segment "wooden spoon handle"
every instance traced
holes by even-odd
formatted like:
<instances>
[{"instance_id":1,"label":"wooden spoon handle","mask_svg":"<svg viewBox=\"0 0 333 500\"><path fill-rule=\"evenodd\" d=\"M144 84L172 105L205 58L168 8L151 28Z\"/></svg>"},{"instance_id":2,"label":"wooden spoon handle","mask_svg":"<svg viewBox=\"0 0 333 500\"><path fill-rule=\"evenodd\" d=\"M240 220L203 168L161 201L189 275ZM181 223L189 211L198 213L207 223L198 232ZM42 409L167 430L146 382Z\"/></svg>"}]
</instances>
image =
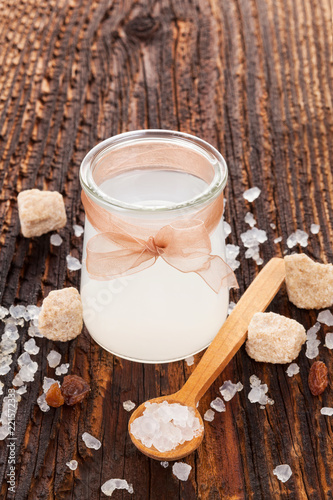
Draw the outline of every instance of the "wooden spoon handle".
<instances>
[{"instance_id":1,"label":"wooden spoon handle","mask_svg":"<svg viewBox=\"0 0 333 500\"><path fill-rule=\"evenodd\" d=\"M183 387L177 394L177 399L180 402L189 406L194 406L225 367L246 339L248 326L252 318L255 313L264 311L278 291L285 277L285 267L284 260L280 258L272 258L263 268L243 295L230 315L226 320L204 355L200 362Z\"/></svg>"}]
</instances>

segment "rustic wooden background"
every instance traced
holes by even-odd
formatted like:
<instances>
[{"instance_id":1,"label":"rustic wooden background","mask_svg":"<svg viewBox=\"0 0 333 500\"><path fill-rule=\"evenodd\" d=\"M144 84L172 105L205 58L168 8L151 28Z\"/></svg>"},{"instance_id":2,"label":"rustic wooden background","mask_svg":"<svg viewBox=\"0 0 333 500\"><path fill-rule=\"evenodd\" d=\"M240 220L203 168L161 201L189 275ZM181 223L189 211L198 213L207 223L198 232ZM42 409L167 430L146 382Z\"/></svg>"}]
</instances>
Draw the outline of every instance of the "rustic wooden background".
<instances>
[{"instance_id":1,"label":"rustic wooden background","mask_svg":"<svg viewBox=\"0 0 333 500\"><path fill-rule=\"evenodd\" d=\"M320 223L320 234L310 237L306 253L322 262L332 261L333 213L332 14L330 0L112 0L1 0L0 5L0 151L1 219L0 288L3 305L39 303L50 290L72 285L79 288L80 274L66 271L66 254L81 256L82 238L74 238L71 224L84 222L78 173L81 160L88 150L101 140L123 131L145 128L175 129L196 134L215 145L225 157L230 168L226 217L233 229L228 243L240 244L240 233L248 228L243 219L249 208L258 220L258 227L267 230L269 241L261 247L264 259L284 254L286 237L298 228L309 232L311 222ZM54 343L40 339L39 370L22 399L17 413L17 500L64 499L94 500L105 497L99 487L111 477L125 478L134 486L134 495L116 490L113 498L162 500L275 499L333 499L332 418L320 416L321 406L333 406L333 388L316 398L311 395L306 381L311 362L301 353L299 358L300 374L290 379L285 372L286 367L255 363L241 350L202 400L200 407L204 413L224 380L241 381L245 387L228 405L225 413L217 414L213 423L207 423L205 441L198 451L185 460L193 467L188 482L179 482L169 469L137 453L127 434L128 413L123 410L121 402L128 399L138 402L179 389L193 369L182 362L166 365L146 366L117 359L99 348L85 331L77 340L57 347L71 366L71 371L89 379L93 392L81 406L41 412L36 404L43 377L55 373L47 367L46 356ZM69 226L60 232L65 241L61 247L50 249L49 234L29 241L20 235L16 199L18 191L34 187L61 191L65 198ZM248 401L249 376L256 373L269 387L269 395L276 403L263 410ZM300 311L289 303L283 289L270 308L299 320L308 328L315 322L316 312ZM241 293L259 270L252 260L245 261L242 248L242 263L237 273ZM1 498L14 498L7 493L6 478L7 449L5 440L0 445ZM100 451L87 450L80 437L87 430L104 442ZM274 466L288 462L294 474L284 485L272 473ZM256 184L263 192L252 206L242 198L242 191ZM319 357L333 370L332 353L321 344ZM1 378L9 389L16 369L15 361L9 374ZM72 473L65 464L71 459L78 459L78 469ZM25 328L15 359L28 337ZM273 239L282 234L283 242L275 246Z\"/></svg>"}]
</instances>

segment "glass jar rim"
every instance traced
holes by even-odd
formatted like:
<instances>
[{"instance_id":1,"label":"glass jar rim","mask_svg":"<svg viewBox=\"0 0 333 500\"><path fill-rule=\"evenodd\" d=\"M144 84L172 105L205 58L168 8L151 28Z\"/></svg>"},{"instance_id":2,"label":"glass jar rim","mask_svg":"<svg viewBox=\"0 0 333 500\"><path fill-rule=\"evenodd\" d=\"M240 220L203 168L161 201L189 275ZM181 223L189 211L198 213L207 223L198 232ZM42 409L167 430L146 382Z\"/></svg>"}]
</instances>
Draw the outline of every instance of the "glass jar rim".
<instances>
[{"instance_id":1,"label":"glass jar rim","mask_svg":"<svg viewBox=\"0 0 333 500\"><path fill-rule=\"evenodd\" d=\"M228 172L226 161L216 148L204 140L190 134L177 131L160 129L143 129L123 133L113 136L99 143L89 151L82 161L80 169L80 182L83 189L88 196L108 209L114 209L129 213L156 213L184 211L208 204L218 197L223 190L227 182ZM178 141L178 143L188 147L194 149L209 160L214 170L214 176L211 182L201 193L186 201L167 205L149 206L127 203L107 195L95 182L92 173L92 168L98 159L102 157L104 152L108 152L114 147L131 143L135 143L143 141L155 141Z\"/></svg>"}]
</instances>

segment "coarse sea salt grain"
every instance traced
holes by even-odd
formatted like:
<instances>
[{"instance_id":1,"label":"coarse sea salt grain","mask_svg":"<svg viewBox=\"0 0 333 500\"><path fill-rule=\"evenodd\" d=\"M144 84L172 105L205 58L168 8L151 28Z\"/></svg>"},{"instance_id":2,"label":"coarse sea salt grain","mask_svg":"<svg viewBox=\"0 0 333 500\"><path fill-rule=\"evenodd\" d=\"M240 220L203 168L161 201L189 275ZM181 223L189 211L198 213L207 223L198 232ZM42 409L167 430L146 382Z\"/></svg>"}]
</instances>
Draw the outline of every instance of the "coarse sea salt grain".
<instances>
[{"instance_id":1,"label":"coarse sea salt grain","mask_svg":"<svg viewBox=\"0 0 333 500\"><path fill-rule=\"evenodd\" d=\"M287 244L288 248L292 248L298 244L300 244L300 246L305 247L308 245L308 239L309 235L305 232L301 230L298 229L298 230L290 235L287 239Z\"/></svg>"},{"instance_id":2,"label":"coarse sea salt grain","mask_svg":"<svg viewBox=\"0 0 333 500\"><path fill-rule=\"evenodd\" d=\"M299 373L300 369L297 363L291 363L288 367L286 371L286 372L289 377L291 377Z\"/></svg>"},{"instance_id":3,"label":"coarse sea salt grain","mask_svg":"<svg viewBox=\"0 0 333 500\"><path fill-rule=\"evenodd\" d=\"M60 246L63 242L63 240L59 234L53 234L52 236L51 234L50 243L54 246Z\"/></svg>"},{"instance_id":4,"label":"coarse sea salt grain","mask_svg":"<svg viewBox=\"0 0 333 500\"><path fill-rule=\"evenodd\" d=\"M30 339L24 343L24 347L23 345L25 351L32 355L35 355L39 353L40 348L37 346L34 338L32 338Z\"/></svg>"},{"instance_id":5,"label":"coarse sea salt grain","mask_svg":"<svg viewBox=\"0 0 333 500\"><path fill-rule=\"evenodd\" d=\"M274 243L277 244L281 242L282 240L282 236L278 237L274 239Z\"/></svg>"},{"instance_id":6,"label":"coarse sea salt grain","mask_svg":"<svg viewBox=\"0 0 333 500\"><path fill-rule=\"evenodd\" d=\"M204 418L205 421L211 422L213 421L215 416L215 412L211 409L208 409L205 413L203 418Z\"/></svg>"},{"instance_id":7,"label":"coarse sea salt grain","mask_svg":"<svg viewBox=\"0 0 333 500\"><path fill-rule=\"evenodd\" d=\"M252 202L260 196L261 190L257 187L256 186L254 187L249 189L244 192L243 195L244 199L251 203Z\"/></svg>"},{"instance_id":8,"label":"coarse sea salt grain","mask_svg":"<svg viewBox=\"0 0 333 500\"><path fill-rule=\"evenodd\" d=\"M240 247L232 244L227 244L226 247L226 259L227 263L231 268L234 272L240 265L240 261L236 260L237 257L240 251Z\"/></svg>"},{"instance_id":9,"label":"coarse sea salt grain","mask_svg":"<svg viewBox=\"0 0 333 500\"><path fill-rule=\"evenodd\" d=\"M16 392L21 395L25 394L27 391L27 387L28 386L24 385L20 387L19 387Z\"/></svg>"},{"instance_id":10,"label":"coarse sea salt grain","mask_svg":"<svg viewBox=\"0 0 333 500\"><path fill-rule=\"evenodd\" d=\"M160 464L163 468L167 468L169 466L169 462L165 461L161 461L163 462L160 462Z\"/></svg>"},{"instance_id":11,"label":"coarse sea salt grain","mask_svg":"<svg viewBox=\"0 0 333 500\"><path fill-rule=\"evenodd\" d=\"M320 329L321 327L319 322L317 322L307 331L307 335L306 350L305 354L308 359L312 359L316 358L319 354L319 346L321 342L317 337L317 333Z\"/></svg>"},{"instance_id":12,"label":"coarse sea salt grain","mask_svg":"<svg viewBox=\"0 0 333 500\"><path fill-rule=\"evenodd\" d=\"M48 363L51 368L54 368L58 366L61 360L61 354L54 350L51 350L49 354L47 355L47 359Z\"/></svg>"},{"instance_id":13,"label":"coarse sea salt grain","mask_svg":"<svg viewBox=\"0 0 333 500\"><path fill-rule=\"evenodd\" d=\"M9 307L9 312L12 318L16 319L23 318L24 314L25 314L26 310L25 306L19 305L15 306L13 305Z\"/></svg>"},{"instance_id":14,"label":"coarse sea salt grain","mask_svg":"<svg viewBox=\"0 0 333 500\"><path fill-rule=\"evenodd\" d=\"M82 267L82 265L78 259L70 255L68 255L66 256L67 266L68 270L72 271L76 271L81 269Z\"/></svg>"},{"instance_id":15,"label":"coarse sea salt grain","mask_svg":"<svg viewBox=\"0 0 333 500\"><path fill-rule=\"evenodd\" d=\"M0 320L4 319L9 313L9 310L6 308L2 306L0 306Z\"/></svg>"},{"instance_id":16,"label":"coarse sea salt grain","mask_svg":"<svg viewBox=\"0 0 333 500\"><path fill-rule=\"evenodd\" d=\"M175 403L169 404L166 400L161 403L145 403L146 408L142 416L135 419L132 423L130 429L133 436L137 439L141 441L143 445L149 448L153 446L161 453L175 449L179 445L196 437L202 434L204 428L196 416L193 408Z\"/></svg>"},{"instance_id":17,"label":"coarse sea salt grain","mask_svg":"<svg viewBox=\"0 0 333 500\"><path fill-rule=\"evenodd\" d=\"M218 412L225 412L226 410L225 404L221 398L217 397L210 403L211 408Z\"/></svg>"},{"instance_id":18,"label":"coarse sea salt grain","mask_svg":"<svg viewBox=\"0 0 333 500\"><path fill-rule=\"evenodd\" d=\"M52 378L46 377L44 377L43 384L43 392L46 394L51 386L55 383L59 383L58 384L60 388L60 382Z\"/></svg>"},{"instance_id":19,"label":"coarse sea salt grain","mask_svg":"<svg viewBox=\"0 0 333 500\"><path fill-rule=\"evenodd\" d=\"M325 324L328 326L333 326L333 315L330 310L326 309L327 310L322 311L319 313L317 318L318 322Z\"/></svg>"},{"instance_id":20,"label":"coarse sea salt grain","mask_svg":"<svg viewBox=\"0 0 333 500\"><path fill-rule=\"evenodd\" d=\"M10 370L10 366L12 363L12 357L13 356L9 355L0 354L0 375L6 375Z\"/></svg>"},{"instance_id":21,"label":"coarse sea salt grain","mask_svg":"<svg viewBox=\"0 0 333 500\"><path fill-rule=\"evenodd\" d=\"M82 436L82 439L87 447L90 448L97 450L101 447L101 442L93 436L90 434L86 432L84 432Z\"/></svg>"},{"instance_id":22,"label":"coarse sea salt grain","mask_svg":"<svg viewBox=\"0 0 333 500\"><path fill-rule=\"evenodd\" d=\"M292 473L292 471L289 465L287 464L283 464L278 466L273 470L273 474L276 475L279 480L284 483L285 482L291 477Z\"/></svg>"},{"instance_id":23,"label":"coarse sea salt grain","mask_svg":"<svg viewBox=\"0 0 333 500\"><path fill-rule=\"evenodd\" d=\"M123 402L123 407L126 411L130 412L131 411L135 408L136 404L130 400L127 400Z\"/></svg>"},{"instance_id":24,"label":"coarse sea salt grain","mask_svg":"<svg viewBox=\"0 0 333 500\"><path fill-rule=\"evenodd\" d=\"M268 386L265 384L261 384L261 380L255 375L250 376L250 382L251 390L248 395L248 399L249 399L251 403L258 403L263 406L267 404L271 404L270 405L274 404L274 400L270 399L266 394L268 391Z\"/></svg>"},{"instance_id":25,"label":"coarse sea salt grain","mask_svg":"<svg viewBox=\"0 0 333 500\"><path fill-rule=\"evenodd\" d=\"M322 408L321 408L320 412L322 415L333 416L333 408L329 407L324 407Z\"/></svg>"},{"instance_id":26,"label":"coarse sea salt grain","mask_svg":"<svg viewBox=\"0 0 333 500\"><path fill-rule=\"evenodd\" d=\"M3 393L4 382L3 384L0 380L0 395L4 394Z\"/></svg>"},{"instance_id":27,"label":"coarse sea salt grain","mask_svg":"<svg viewBox=\"0 0 333 500\"><path fill-rule=\"evenodd\" d=\"M325 346L329 349L333 349L333 333L330 332L326 334L325 339Z\"/></svg>"},{"instance_id":28,"label":"coarse sea salt grain","mask_svg":"<svg viewBox=\"0 0 333 500\"><path fill-rule=\"evenodd\" d=\"M34 320L33 321L32 320L28 329L28 335L31 337L35 337L42 338L43 336L40 332L38 328L38 321Z\"/></svg>"},{"instance_id":29,"label":"coarse sea salt grain","mask_svg":"<svg viewBox=\"0 0 333 500\"><path fill-rule=\"evenodd\" d=\"M62 375L67 373L69 368L69 363L65 363L63 364L62 364L56 368L55 373L58 376Z\"/></svg>"},{"instance_id":30,"label":"coarse sea salt grain","mask_svg":"<svg viewBox=\"0 0 333 500\"><path fill-rule=\"evenodd\" d=\"M82 226L78 225L74 224L76 225L73 225L74 233L76 237L80 237L83 233L84 232L84 228Z\"/></svg>"},{"instance_id":31,"label":"coarse sea salt grain","mask_svg":"<svg viewBox=\"0 0 333 500\"><path fill-rule=\"evenodd\" d=\"M219 390L225 401L230 401L235 395L235 394L243 389L243 385L239 382L235 384L233 383L229 380L228 380L223 383L223 384L219 389Z\"/></svg>"},{"instance_id":32,"label":"coarse sea salt grain","mask_svg":"<svg viewBox=\"0 0 333 500\"><path fill-rule=\"evenodd\" d=\"M252 229L255 226L257 222L254 216L251 212L247 212L245 216L244 220Z\"/></svg>"},{"instance_id":33,"label":"coarse sea salt grain","mask_svg":"<svg viewBox=\"0 0 333 500\"><path fill-rule=\"evenodd\" d=\"M114 478L116 479L111 479L105 482L101 487L101 491L107 496L111 496L113 492L117 489L121 489L126 490L131 494L134 492L132 484L128 484L127 480L122 479Z\"/></svg>"},{"instance_id":34,"label":"coarse sea salt grain","mask_svg":"<svg viewBox=\"0 0 333 500\"><path fill-rule=\"evenodd\" d=\"M186 358L185 359L185 360L187 364L187 366L192 366L194 363L194 356L190 356Z\"/></svg>"},{"instance_id":35,"label":"coarse sea salt grain","mask_svg":"<svg viewBox=\"0 0 333 500\"><path fill-rule=\"evenodd\" d=\"M66 465L70 468L68 469L75 470L76 470L78 465L78 462L75 460L71 460L71 461L66 463Z\"/></svg>"},{"instance_id":36,"label":"coarse sea salt grain","mask_svg":"<svg viewBox=\"0 0 333 500\"><path fill-rule=\"evenodd\" d=\"M231 231L231 227L229 223L224 220L223 219L223 223L224 237L226 238L230 235L232 230Z\"/></svg>"},{"instance_id":37,"label":"coarse sea salt grain","mask_svg":"<svg viewBox=\"0 0 333 500\"><path fill-rule=\"evenodd\" d=\"M46 412L50 410L50 408L49 406L46 402L46 395L44 392L42 395L37 398L37 403L41 411Z\"/></svg>"},{"instance_id":38,"label":"coarse sea salt grain","mask_svg":"<svg viewBox=\"0 0 333 500\"><path fill-rule=\"evenodd\" d=\"M314 224L311 224L310 230L312 234L318 234L320 230L320 225L316 224L312 223Z\"/></svg>"},{"instance_id":39,"label":"coarse sea salt grain","mask_svg":"<svg viewBox=\"0 0 333 500\"><path fill-rule=\"evenodd\" d=\"M185 463L179 462L177 462L173 465L172 470L173 473L179 480L183 481L187 481L188 478L192 468L191 466Z\"/></svg>"}]
</instances>

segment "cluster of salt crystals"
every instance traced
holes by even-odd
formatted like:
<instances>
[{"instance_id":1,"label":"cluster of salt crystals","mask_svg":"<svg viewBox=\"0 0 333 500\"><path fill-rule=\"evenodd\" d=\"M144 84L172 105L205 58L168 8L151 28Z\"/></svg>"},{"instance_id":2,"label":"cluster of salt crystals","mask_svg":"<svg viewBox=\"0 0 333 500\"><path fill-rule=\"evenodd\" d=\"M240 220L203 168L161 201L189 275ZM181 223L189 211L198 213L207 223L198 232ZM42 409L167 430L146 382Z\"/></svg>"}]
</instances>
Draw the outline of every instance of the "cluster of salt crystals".
<instances>
[{"instance_id":1,"label":"cluster of salt crystals","mask_svg":"<svg viewBox=\"0 0 333 500\"><path fill-rule=\"evenodd\" d=\"M54 246L60 246L63 242L63 240L59 234L52 234L50 238L50 243Z\"/></svg>"},{"instance_id":2,"label":"cluster of salt crystals","mask_svg":"<svg viewBox=\"0 0 333 500\"><path fill-rule=\"evenodd\" d=\"M204 418L205 421L211 422L213 421L215 416L215 412L211 409L208 409L205 413L203 418Z\"/></svg>"},{"instance_id":3,"label":"cluster of salt crystals","mask_svg":"<svg viewBox=\"0 0 333 500\"><path fill-rule=\"evenodd\" d=\"M311 223L310 232L313 234L318 234L320 230L320 225L313 223L312 225Z\"/></svg>"},{"instance_id":4,"label":"cluster of salt crystals","mask_svg":"<svg viewBox=\"0 0 333 500\"><path fill-rule=\"evenodd\" d=\"M66 464L69 468L69 469L73 470L73 471L77 469L78 463L76 460L71 460L71 461L66 463Z\"/></svg>"},{"instance_id":5,"label":"cluster of salt crystals","mask_svg":"<svg viewBox=\"0 0 333 500\"><path fill-rule=\"evenodd\" d=\"M185 463L181 462L176 462L172 467L172 471L175 476L180 480L183 481L187 481L188 478L192 468L191 466Z\"/></svg>"},{"instance_id":6,"label":"cluster of salt crystals","mask_svg":"<svg viewBox=\"0 0 333 500\"><path fill-rule=\"evenodd\" d=\"M303 247L307 247L308 243L308 239L309 235L305 232L301 230L298 229L287 238L287 244L288 248L292 248L298 244Z\"/></svg>"},{"instance_id":7,"label":"cluster of salt crystals","mask_svg":"<svg viewBox=\"0 0 333 500\"><path fill-rule=\"evenodd\" d=\"M279 480L284 483L284 482L288 481L292 474L292 471L289 465L287 464L283 464L278 466L273 470L273 474L276 475Z\"/></svg>"},{"instance_id":8,"label":"cluster of salt crystals","mask_svg":"<svg viewBox=\"0 0 333 500\"><path fill-rule=\"evenodd\" d=\"M194 356L187 356L189 357L185 358L185 363L186 361L187 366L192 366L194 363Z\"/></svg>"},{"instance_id":9,"label":"cluster of salt crystals","mask_svg":"<svg viewBox=\"0 0 333 500\"><path fill-rule=\"evenodd\" d=\"M64 374L68 373L69 365L69 363L66 363L62 364L56 368L55 373L58 376L64 375Z\"/></svg>"},{"instance_id":10,"label":"cluster of salt crystals","mask_svg":"<svg viewBox=\"0 0 333 500\"><path fill-rule=\"evenodd\" d=\"M76 237L80 237L84 232L84 228L82 226L78 225L74 224L76 225L73 225L74 233Z\"/></svg>"},{"instance_id":11,"label":"cluster of salt crystals","mask_svg":"<svg viewBox=\"0 0 333 500\"><path fill-rule=\"evenodd\" d=\"M317 321L319 322L327 325L328 326L333 326L333 315L330 310L327 309L322 311L318 314Z\"/></svg>"},{"instance_id":12,"label":"cluster of salt crystals","mask_svg":"<svg viewBox=\"0 0 333 500\"><path fill-rule=\"evenodd\" d=\"M18 364L20 368L18 372L14 378L12 382L14 386L18 387L22 386L26 382L31 382L34 380L34 376L38 369L38 363L32 360L29 353L25 351L18 358Z\"/></svg>"},{"instance_id":13,"label":"cluster of salt crystals","mask_svg":"<svg viewBox=\"0 0 333 500\"><path fill-rule=\"evenodd\" d=\"M107 496L111 496L116 489L120 490L121 489L126 490L131 494L134 492L132 484L128 484L127 480L122 479L114 478L116 479L111 479L105 482L101 487L101 491Z\"/></svg>"},{"instance_id":14,"label":"cluster of salt crystals","mask_svg":"<svg viewBox=\"0 0 333 500\"><path fill-rule=\"evenodd\" d=\"M310 359L312 359L316 358L319 354L319 347L320 343L321 343L319 339L317 339L317 333L320 329L320 324L321 323L317 322L307 331L306 351L305 355Z\"/></svg>"},{"instance_id":15,"label":"cluster of salt crystals","mask_svg":"<svg viewBox=\"0 0 333 500\"><path fill-rule=\"evenodd\" d=\"M226 408L223 400L219 397L216 397L210 404L211 408L218 412L225 412L226 410Z\"/></svg>"},{"instance_id":16,"label":"cluster of salt crystals","mask_svg":"<svg viewBox=\"0 0 333 500\"><path fill-rule=\"evenodd\" d=\"M136 404L130 400L127 400L123 402L123 407L126 411L130 412L131 411L135 408Z\"/></svg>"},{"instance_id":17,"label":"cluster of salt crystals","mask_svg":"<svg viewBox=\"0 0 333 500\"><path fill-rule=\"evenodd\" d=\"M200 419L195 416L195 409L175 403L169 404L166 400L161 403L145 403L146 408L142 416L135 419L131 425L131 432L134 437L143 443L143 445L149 448L153 446L161 453L175 449L177 446L198 436L203 432L203 427L200 423Z\"/></svg>"},{"instance_id":18,"label":"cluster of salt crystals","mask_svg":"<svg viewBox=\"0 0 333 500\"><path fill-rule=\"evenodd\" d=\"M47 355L47 359L48 363L51 368L56 368L59 364L61 360L61 354L54 350L51 350L49 354Z\"/></svg>"},{"instance_id":19,"label":"cluster of salt crystals","mask_svg":"<svg viewBox=\"0 0 333 500\"><path fill-rule=\"evenodd\" d=\"M247 259L251 258L259 265L263 265L263 260L259 254L259 245L267 241L267 236L266 231L258 229L257 227L252 227L254 228L248 230L240 235L243 244L247 249L245 253L245 258Z\"/></svg>"},{"instance_id":20,"label":"cluster of salt crystals","mask_svg":"<svg viewBox=\"0 0 333 500\"><path fill-rule=\"evenodd\" d=\"M244 220L252 229L255 226L257 222L254 216L251 212L247 212L245 216Z\"/></svg>"},{"instance_id":21,"label":"cluster of salt crystals","mask_svg":"<svg viewBox=\"0 0 333 500\"><path fill-rule=\"evenodd\" d=\"M322 408L321 408L320 412L322 415L333 416L333 408L329 407L324 407Z\"/></svg>"},{"instance_id":22,"label":"cluster of salt crystals","mask_svg":"<svg viewBox=\"0 0 333 500\"><path fill-rule=\"evenodd\" d=\"M229 304L227 314L230 315L232 311L236 306L236 303L232 301L230 301Z\"/></svg>"},{"instance_id":23,"label":"cluster of salt crystals","mask_svg":"<svg viewBox=\"0 0 333 500\"><path fill-rule=\"evenodd\" d=\"M82 439L87 447L87 448L91 448L96 450L100 449L101 445L101 442L96 438L87 432L84 432L82 436Z\"/></svg>"},{"instance_id":24,"label":"cluster of salt crystals","mask_svg":"<svg viewBox=\"0 0 333 500\"><path fill-rule=\"evenodd\" d=\"M11 423L15 419L18 407L18 403L20 402L21 398L20 394L16 390L3 398L2 409L0 420L1 424L0 431L0 440L4 440L8 436L10 432L9 425L9 414ZM13 404L13 400L15 397L15 404Z\"/></svg>"},{"instance_id":25,"label":"cluster of salt crystals","mask_svg":"<svg viewBox=\"0 0 333 500\"><path fill-rule=\"evenodd\" d=\"M223 221L223 225L224 237L226 238L230 235L232 230L231 231L231 227L229 223L224 220Z\"/></svg>"},{"instance_id":26,"label":"cluster of salt crystals","mask_svg":"<svg viewBox=\"0 0 333 500\"><path fill-rule=\"evenodd\" d=\"M227 263L234 272L240 265L240 261L237 260L237 256L238 256L240 251L240 247L232 244L227 244L226 247L226 259Z\"/></svg>"},{"instance_id":27,"label":"cluster of salt crystals","mask_svg":"<svg viewBox=\"0 0 333 500\"><path fill-rule=\"evenodd\" d=\"M261 192L261 190L257 187L256 186L254 187L249 189L244 192L243 195L244 199L251 203L256 199L258 198Z\"/></svg>"},{"instance_id":28,"label":"cluster of salt crystals","mask_svg":"<svg viewBox=\"0 0 333 500\"><path fill-rule=\"evenodd\" d=\"M264 409L266 404L273 405L275 400L269 398L266 394L268 391L268 386L265 384L261 384L261 380L255 375L252 375L249 380L250 380L251 391L249 392L248 397L251 403L260 403L260 408Z\"/></svg>"},{"instance_id":29,"label":"cluster of salt crystals","mask_svg":"<svg viewBox=\"0 0 333 500\"><path fill-rule=\"evenodd\" d=\"M230 401L235 395L235 394L243 389L243 385L239 382L235 384L233 383L229 380L228 380L223 383L223 384L219 389L219 390L225 401Z\"/></svg>"},{"instance_id":30,"label":"cluster of salt crystals","mask_svg":"<svg viewBox=\"0 0 333 500\"><path fill-rule=\"evenodd\" d=\"M82 267L82 265L78 259L70 255L67 255L66 258L67 263L67 267L69 271L76 271L81 269Z\"/></svg>"},{"instance_id":31,"label":"cluster of salt crystals","mask_svg":"<svg viewBox=\"0 0 333 500\"><path fill-rule=\"evenodd\" d=\"M333 333L330 332L326 334L325 339L325 347L327 347L329 349L333 349Z\"/></svg>"},{"instance_id":32,"label":"cluster of salt crystals","mask_svg":"<svg viewBox=\"0 0 333 500\"><path fill-rule=\"evenodd\" d=\"M296 363L291 363L288 367L286 371L287 375L290 377L291 377L299 373L300 371L299 365Z\"/></svg>"}]
</instances>

